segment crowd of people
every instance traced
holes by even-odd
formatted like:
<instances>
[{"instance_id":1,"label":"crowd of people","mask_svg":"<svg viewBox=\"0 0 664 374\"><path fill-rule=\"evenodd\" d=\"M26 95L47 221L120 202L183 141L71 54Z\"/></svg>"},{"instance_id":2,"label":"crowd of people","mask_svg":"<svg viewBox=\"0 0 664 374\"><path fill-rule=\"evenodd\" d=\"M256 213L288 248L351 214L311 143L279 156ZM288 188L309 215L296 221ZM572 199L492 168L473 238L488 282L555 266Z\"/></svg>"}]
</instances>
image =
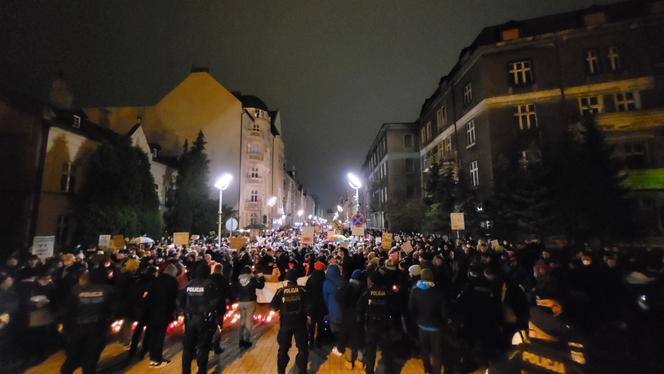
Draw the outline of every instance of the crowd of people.
<instances>
[{"instance_id":1,"label":"crowd of people","mask_svg":"<svg viewBox=\"0 0 664 374\"><path fill-rule=\"evenodd\" d=\"M111 252L76 248L51 258L16 255L10 257L0 269L0 356L4 368L32 366L54 351L64 348L67 358L60 372L71 373L80 366L85 374L95 372L111 323L122 319L118 334L127 344L130 358L150 357L150 367L159 368L170 363L162 354L167 326L180 315L184 319L183 373L189 373L192 360L196 359L199 373L206 372L209 352L222 353L221 338L225 312L235 302L240 314L239 348L246 349L252 346L252 318L257 302L256 290L264 288L266 279L287 281L271 300L270 307L280 313L278 372L283 373L289 361L288 350L294 335L298 352L295 363L301 373L306 373L309 349L323 349L331 343L331 354L344 358L347 368L359 367L373 374L378 347L382 353L382 363L385 373L398 373L401 358L421 356L426 373L467 372L501 361L518 333L535 329L541 336L564 335L556 326L568 326L570 321L586 336L612 324L618 328L629 322L631 295L624 276L637 273L649 279L662 279L664 260L660 252L648 250L629 252L615 248L569 247L551 250L538 241L511 243L494 240L451 239L444 236L412 233L395 234L391 243L380 243L381 232L368 232L365 238L330 243L322 233L313 244L302 244L296 230L283 230L252 239L243 249L230 249L226 240L219 248L214 238L201 238L183 247L164 242L148 247L133 245ZM540 318L543 310L562 322L552 328L550 323L534 327L533 319ZM585 358L576 357L571 364L585 364Z\"/></svg>"}]
</instances>

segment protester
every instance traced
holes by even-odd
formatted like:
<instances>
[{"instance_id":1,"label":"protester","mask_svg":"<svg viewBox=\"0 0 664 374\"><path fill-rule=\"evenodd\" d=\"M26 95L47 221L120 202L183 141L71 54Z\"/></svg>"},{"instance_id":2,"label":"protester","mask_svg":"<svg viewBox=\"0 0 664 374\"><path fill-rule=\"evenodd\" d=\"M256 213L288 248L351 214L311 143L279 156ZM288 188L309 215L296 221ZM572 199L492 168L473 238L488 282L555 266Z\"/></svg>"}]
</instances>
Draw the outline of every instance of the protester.
<instances>
[{"instance_id":1,"label":"protester","mask_svg":"<svg viewBox=\"0 0 664 374\"><path fill-rule=\"evenodd\" d=\"M239 346L246 349L252 345L251 340L252 316L256 307L256 290L264 288L265 279L262 273L252 274L252 269L246 264L242 269L239 275L235 293L239 304L238 308L240 313L240 323Z\"/></svg>"}]
</instances>

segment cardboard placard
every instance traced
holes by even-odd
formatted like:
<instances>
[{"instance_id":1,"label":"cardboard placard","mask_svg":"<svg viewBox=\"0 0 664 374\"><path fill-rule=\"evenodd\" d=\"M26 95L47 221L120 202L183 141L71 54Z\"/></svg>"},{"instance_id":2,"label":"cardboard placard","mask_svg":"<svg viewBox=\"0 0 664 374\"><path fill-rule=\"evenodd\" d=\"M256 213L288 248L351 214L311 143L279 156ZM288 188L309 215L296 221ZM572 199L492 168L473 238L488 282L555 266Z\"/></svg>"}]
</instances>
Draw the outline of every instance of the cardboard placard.
<instances>
[{"instance_id":1,"label":"cardboard placard","mask_svg":"<svg viewBox=\"0 0 664 374\"><path fill-rule=\"evenodd\" d=\"M173 235L173 243L178 246L187 246L189 243L189 232L174 232Z\"/></svg>"},{"instance_id":2,"label":"cardboard placard","mask_svg":"<svg viewBox=\"0 0 664 374\"><path fill-rule=\"evenodd\" d=\"M109 247L109 249L120 249L124 248L125 244L125 239L123 235L112 235L111 240Z\"/></svg>"},{"instance_id":3,"label":"cardboard placard","mask_svg":"<svg viewBox=\"0 0 664 374\"><path fill-rule=\"evenodd\" d=\"M411 243L409 239L408 241L407 241L401 245L401 248L404 252L409 253L413 251L413 248Z\"/></svg>"},{"instance_id":4,"label":"cardboard placard","mask_svg":"<svg viewBox=\"0 0 664 374\"><path fill-rule=\"evenodd\" d=\"M229 243L229 247L233 249L237 249L238 250L244 247L246 247L247 243L247 239L248 238L240 236L242 237L234 237L230 238Z\"/></svg>"},{"instance_id":5,"label":"cardboard placard","mask_svg":"<svg viewBox=\"0 0 664 374\"><path fill-rule=\"evenodd\" d=\"M300 242L303 244L314 244L314 237L315 233L314 231L314 227L310 226L302 227L301 238Z\"/></svg>"},{"instance_id":6,"label":"cardboard placard","mask_svg":"<svg viewBox=\"0 0 664 374\"><path fill-rule=\"evenodd\" d=\"M464 213L450 213L451 229L456 231L460 231L465 230L465 228Z\"/></svg>"},{"instance_id":7,"label":"cardboard placard","mask_svg":"<svg viewBox=\"0 0 664 374\"><path fill-rule=\"evenodd\" d=\"M392 248L393 234L384 232L381 237L381 248L384 250L389 250Z\"/></svg>"},{"instance_id":8,"label":"cardboard placard","mask_svg":"<svg viewBox=\"0 0 664 374\"><path fill-rule=\"evenodd\" d=\"M98 244L98 248L103 250L107 250L110 248L111 242L111 235L107 234L105 235L99 235Z\"/></svg>"},{"instance_id":9,"label":"cardboard placard","mask_svg":"<svg viewBox=\"0 0 664 374\"><path fill-rule=\"evenodd\" d=\"M42 260L49 257L52 257L54 253L55 236L35 236L33 239L32 254L37 256Z\"/></svg>"}]
</instances>

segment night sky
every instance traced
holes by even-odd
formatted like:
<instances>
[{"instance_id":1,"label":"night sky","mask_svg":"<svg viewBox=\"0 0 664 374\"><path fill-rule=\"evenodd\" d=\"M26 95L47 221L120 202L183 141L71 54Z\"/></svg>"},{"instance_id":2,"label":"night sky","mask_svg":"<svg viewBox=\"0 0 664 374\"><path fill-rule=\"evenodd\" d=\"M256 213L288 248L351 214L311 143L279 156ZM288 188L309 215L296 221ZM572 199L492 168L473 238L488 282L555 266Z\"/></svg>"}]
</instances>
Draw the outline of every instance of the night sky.
<instances>
[{"instance_id":1,"label":"night sky","mask_svg":"<svg viewBox=\"0 0 664 374\"><path fill-rule=\"evenodd\" d=\"M345 173L354 170L359 171L371 141L383 122L415 121L423 102L435 90L438 80L454 65L461 49L470 44L483 27L515 20L575 9L610 1L590 0L399 0L326 1L248 0L229 1L211 0L0 0L0 86L46 99L49 82L63 69L78 106L113 105L152 105L189 73L192 64L209 67L213 76L228 89L261 97L271 109L281 110L288 165L296 167L298 176L307 190L319 196L324 208L332 206L345 188Z\"/></svg>"}]
</instances>

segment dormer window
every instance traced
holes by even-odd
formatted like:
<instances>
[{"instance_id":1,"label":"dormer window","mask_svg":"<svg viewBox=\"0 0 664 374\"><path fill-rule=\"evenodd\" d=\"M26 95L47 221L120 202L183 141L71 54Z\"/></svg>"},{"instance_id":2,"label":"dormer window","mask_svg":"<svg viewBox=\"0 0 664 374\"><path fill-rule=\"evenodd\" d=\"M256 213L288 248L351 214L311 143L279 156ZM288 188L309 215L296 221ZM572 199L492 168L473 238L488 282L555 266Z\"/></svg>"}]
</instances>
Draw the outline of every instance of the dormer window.
<instances>
[{"instance_id":1,"label":"dormer window","mask_svg":"<svg viewBox=\"0 0 664 374\"><path fill-rule=\"evenodd\" d=\"M152 150L152 155L153 159L156 159L158 156L158 149L157 147L153 147Z\"/></svg>"},{"instance_id":2,"label":"dormer window","mask_svg":"<svg viewBox=\"0 0 664 374\"><path fill-rule=\"evenodd\" d=\"M586 50L586 58L585 56L586 63L587 73L591 75L597 74L599 71L599 63L596 49Z\"/></svg>"},{"instance_id":3,"label":"dormer window","mask_svg":"<svg viewBox=\"0 0 664 374\"><path fill-rule=\"evenodd\" d=\"M502 41L508 41L515 40L519 38L519 29L517 28L512 28L514 29L509 29L501 31L501 37Z\"/></svg>"},{"instance_id":4,"label":"dormer window","mask_svg":"<svg viewBox=\"0 0 664 374\"><path fill-rule=\"evenodd\" d=\"M81 122L81 117L78 115L73 115L73 119L72 126L77 129L80 128Z\"/></svg>"},{"instance_id":5,"label":"dormer window","mask_svg":"<svg viewBox=\"0 0 664 374\"><path fill-rule=\"evenodd\" d=\"M608 56L609 65L612 71L616 71L620 69L620 54L618 48L614 46L611 47L610 48L609 46L607 58Z\"/></svg>"}]
</instances>

